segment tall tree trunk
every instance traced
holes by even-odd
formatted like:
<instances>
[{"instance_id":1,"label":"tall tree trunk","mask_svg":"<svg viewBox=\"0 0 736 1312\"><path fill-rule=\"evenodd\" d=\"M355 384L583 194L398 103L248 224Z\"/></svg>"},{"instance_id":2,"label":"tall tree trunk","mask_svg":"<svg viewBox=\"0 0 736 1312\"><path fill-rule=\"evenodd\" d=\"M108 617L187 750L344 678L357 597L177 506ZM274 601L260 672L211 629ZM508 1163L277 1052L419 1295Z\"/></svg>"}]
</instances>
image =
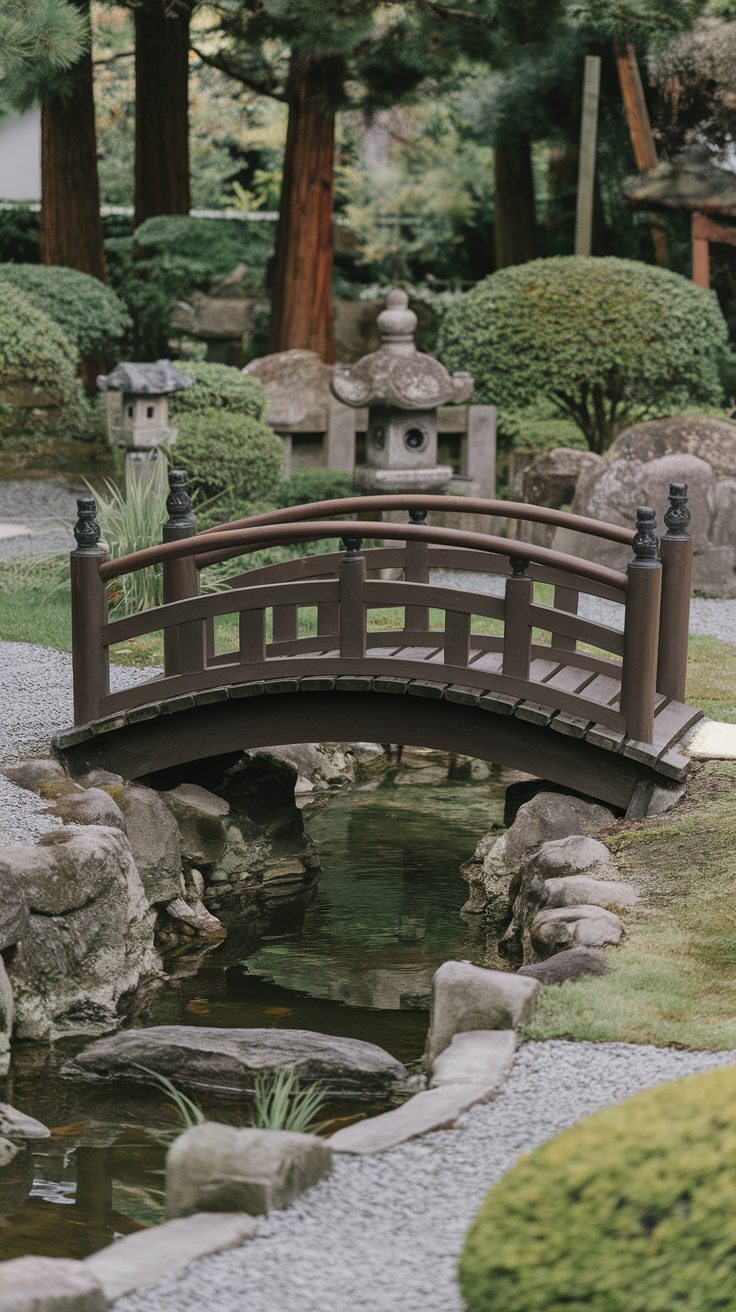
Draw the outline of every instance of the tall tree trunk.
<instances>
[{"instance_id":1,"label":"tall tree trunk","mask_svg":"<svg viewBox=\"0 0 736 1312\"><path fill-rule=\"evenodd\" d=\"M134 224L137 228L145 219L158 215L189 213L191 203L189 161L189 107L188 86L189 64L189 30L193 0L184 0L167 13L165 0L144 0L135 9L135 191Z\"/></svg>"},{"instance_id":2,"label":"tall tree trunk","mask_svg":"<svg viewBox=\"0 0 736 1312\"><path fill-rule=\"evenodd\" d=\"M71 70L63 75L57 92L43 101L41 113L41 166L42 188L40 242L42 262L47 265L57 265L79 270L105 281L106 273L100 205L93 92L92 56L89 49ZM73 0L78 8L88 16L90 7L89 0Z\"/></svg>"},{"instance_id":3,"label":"tall tree trunk","mask_svg":"<svg viewBox=\"0 0 736 1312\"><path fill-rule=\"evenodd\" d=\"M292 56L288 93L289 113L272 288L269 351L276 352L294 348L314 350L326 362L334 361L332 288L333 250L332 225L336 107L339 102L344 71L341 60L334 58Z\"/></svg>"},{"instance_id":4,"label":"tall tree trunk","mask_svg":"<svg viewBox=\"0 0 736 1312\"><path fill-rule=\"evenodd\" d=\"M535 205L530 136L522 133L512 144L496 144L494 151L495 225L495 263L497 269L525 262L535 258L537 251Z\"/></svg>"}]
</instances>

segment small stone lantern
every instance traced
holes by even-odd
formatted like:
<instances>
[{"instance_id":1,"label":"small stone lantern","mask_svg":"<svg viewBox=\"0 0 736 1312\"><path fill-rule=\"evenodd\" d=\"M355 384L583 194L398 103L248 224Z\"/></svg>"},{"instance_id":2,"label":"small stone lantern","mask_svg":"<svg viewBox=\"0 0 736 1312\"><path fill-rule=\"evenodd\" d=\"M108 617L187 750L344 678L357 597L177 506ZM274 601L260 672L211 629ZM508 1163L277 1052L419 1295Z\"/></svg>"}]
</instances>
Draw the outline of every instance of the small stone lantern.
<instances>
[{"instance_id":1,"label":"small stone lantern","mask_svg":"<svg viewBox=\"0 0 736 1312\"><path fill-rule=\"evenodd\" d=\"M369 407L365 466L355 468L356 486L367 492L442 492L450 484L453 474L451 466L438 464L437 411L439 406L465 403L473 392L473 377L464 371L451 375L437 359L416 349L414 338L418 318L409 307L406 291L394 289L388 293L386 308L379 314L377 322L383 340L380 348L351 366L336 366L331 386L336 399L351 407Z\"/></svg>"},{"instance_id":2,"label":"small stone lantern","mask_svg":"<svg viewBox=\"0 0 736 1312\"><path fill-rule=\"evenodd\" d=\"M97 376L97 387L111 398L116 394L117 405L108 405L108 439L111 446L124 448L126 453L126 480L153 473L156 454L159 448L170 446L177 436L169 421L168 398L171 393L192 386L192 380L177 372L168 360L160 360L154 363L140 363L122 362L108 375Z\"/></svg>"}]
</instances>

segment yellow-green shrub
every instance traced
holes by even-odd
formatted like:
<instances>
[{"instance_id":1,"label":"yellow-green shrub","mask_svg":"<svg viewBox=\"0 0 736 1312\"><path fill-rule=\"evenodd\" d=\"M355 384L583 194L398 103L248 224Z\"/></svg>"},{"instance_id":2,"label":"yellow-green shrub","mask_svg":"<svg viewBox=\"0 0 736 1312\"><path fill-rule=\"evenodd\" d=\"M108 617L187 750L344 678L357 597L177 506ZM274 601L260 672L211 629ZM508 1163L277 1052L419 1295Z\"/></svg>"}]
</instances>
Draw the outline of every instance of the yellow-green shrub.
<instances>
[{"instance_id":1,"label":"yellow-green shrub","mask_svg":"<svg viewBox=\"0 0 736 1312\"><path fill-rule=\"evenodd\" d=\"M589 1117L524 1158L490 1191L468 1235L460 1266L460 1282L467 1312L651 1312L729 1312L736 1307L736 1069L726 1068L661 1086Z\"/></svg>"}]
</instances>

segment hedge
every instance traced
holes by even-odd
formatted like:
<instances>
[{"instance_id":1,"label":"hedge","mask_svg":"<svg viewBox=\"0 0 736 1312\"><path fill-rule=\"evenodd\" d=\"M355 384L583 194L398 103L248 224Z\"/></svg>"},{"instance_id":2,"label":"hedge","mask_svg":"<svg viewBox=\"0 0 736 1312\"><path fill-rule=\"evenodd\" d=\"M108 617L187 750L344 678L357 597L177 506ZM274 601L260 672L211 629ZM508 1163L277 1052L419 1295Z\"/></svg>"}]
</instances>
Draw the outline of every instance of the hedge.
<instances>
[{"instance_id":1,"label":"hedge","mask_svg":"<svg viewBox=\"0 0 736 1312\"><path fill-rule=\"evenodd\" d=\"M632 419L668 415L695 404L718 405L724 400L720 369L728 357L726 324L714 295L669 270L617 258L555 257L505 269L494 274L447 308L439 333L438 354L449 369L469 369L476 381L474 400L518 412L545 397L579 426L592 450L601 452Z\"/></svg>"},{"instance_id":2,"label":"hedge","mask_svg":"<svg viewBox=\"0 0 736 1312\"><path fill-rule=\"evenodd\" d=\"M79 356L93 354L101 358L101 363L107 363L130 328L130 318L124 306L114 291L94 277L70 268L11 263L0 265L0 280L17 288L40 309L54 320L75 345Z\"/></svg>"},{"instance_id":3,"label":"hedge","mask_svg":"<svg viewBox=\"0 0 736 1312\"><path fill-rule=\"evenodd\" d=\"M8 282L0 295L0 442L26 446L53 435L73 435L89 425L89 417L85 416L81 385L76 376L77 352L62 329L29 298Z\"/></svg>"},{"instance_id":4,"label":"hedge","mask_svg":"<svg viewBox=\"0 0 736 1312\"><path fill-rule=\"evenodd\" d=\"M215 282L231 273L240 265L246 265L245 289L254 294L262 294L265 288L265 268L274 242L275 230L273 223L226 219L207 219L188 216L158 216L145 221L132 236L112 239L105 245L110 280L130 311L135 323L134 349L138 359L154 359L167 354L170 331L169 317L173 301L189 298L197 290L206 291Z\"/></svg>"},{"instance_id":5,"label":"hedge","mask_svg":"<svg viewBox=\"0 0 736 1312\"><path fill-rule=\"evenodd\" d=\"M217 498L225 498L228 504L239 503L274 502L283 474L283 448L281 440L265 422L251 417L220 410L210 410L203 413L182 413L177 418L178 435L170 456L171 463L189 472L192 490L197 503Z\"/></svg>"},{"instance_id":6,"label":"hedge","mask_svg":"<svg viewBox=\"0 0 736 1312\"><path fill-rule=\"evenodd\" d=\"M354 492L353 478L348 472L324 467L307 467L293 471L289 479L285 480L280 489L278 502L283 506L292 506L353 496Z\"/></svg>"},{"instance_id":7,"label":"hedge","mask_svg":"<svg viewBox=\"0 0 736 1312\"><path fill-rule=\"evenodd\" d=\"M469 1233L460 1262L460 1284L467 1312L640 1312L729 1312L736 1304L736 1069L726 1068L660 1086L587 1118L524 1158L489 1193Z\"/></svg>"},{"instance_id":8,"label":"hedge","mask_svg":"<svg viewBox=\"0 0 736 1312\"><path fill-rule=\"evenodd\" d=\"M259 420L264 419L267 411L267 399L261 381L231 366L209 362L175 361L176 368L182 374L192 379L195 384L192 388L173 394L170 399L170 412L174 414L199 413L215 410L244 415Z\"/></svg>"}]
</instances>

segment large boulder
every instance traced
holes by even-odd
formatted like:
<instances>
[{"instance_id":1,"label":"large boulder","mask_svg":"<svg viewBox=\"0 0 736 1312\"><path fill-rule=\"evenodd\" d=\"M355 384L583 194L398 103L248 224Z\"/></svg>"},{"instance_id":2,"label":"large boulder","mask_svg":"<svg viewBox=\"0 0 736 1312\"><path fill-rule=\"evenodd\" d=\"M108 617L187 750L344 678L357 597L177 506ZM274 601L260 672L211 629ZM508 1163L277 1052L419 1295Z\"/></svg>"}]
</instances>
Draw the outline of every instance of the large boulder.
<instances>
[{"instance_id":1,"label":"large boulder","mask_svg":"<svg viewBox=\"0 0 736 1312\"><path fill-rule=\"evenodd\" d=\"M600 950L582 947L573 947L557 953L545 960L529 964L520 968L518 974L532 978L545 985L556 985L588 976L600 976L609 972L610 966L604 953Z\"/></svg>"},{"instance_id":2,"label":"large boulder","mask_svg":"<svg viewBox=\"0 0 736 1312\"><path fill-rule=\"evenodd\" d=\"M707 462L717 474L736 479L736 422L705 416L690 416L686 415L647 421L633 426L621 432L610 449L610 459L615 460L622 459L650 462L672 454L692 455Z\"/></svg>"},{"instance_id":3,"label":"large boulder","mask_svg":"<svg viewBox=\"0 0 736 1312\"><path fill-rule=\"evenodd\" d=\"M334 367L324 363L316 352L304 349L294 349L254 359L242 371L261 380L268 399L267 420L274 428L286 431L297 429L304 431L325 432L328 425L328 413L331 402L330 383Z\"/></svg>"},{"instance_id":4,"label":"large boulder","mask_svg":"<svg viewBox=\"0 0 736 1312\"><path fill-rule=\"evenodd\" d=\"M244 1091L252 1091L257 1077L265 1072L282 1071L296 1074L303 1083L318 1081L327 1084L331 1092L369 1098L401 1089L407 1077L405 1067L382 1048L364 1041L297 1030L277 1029L225 1029L171 1025L122 1031L87 1046L63 1067L62 1075L95 1081L116 1079L150 1084L152 1077L140 1068L144 1066L181 1084Z\"/></svg>"},{"instance_id":5,"label":"large boulder","mask_svg":"<svg viewBox=\"0 0 736 1312\"><path fill-rule=\"evenodd\" d=\"M326 1141L311 1134L253 1128L239 1128L207 1121L178 1136L168 1151L166 1166L166 1214L172 1218L210 1211L222 1212L237 1211L258 1215L286 1207L306 1190L329 1174L332 1166L332 1153Z\"/></svg>"},{"instance_id":6,"label":"large boulder","mask_svg":"<svg viewBox=\"0 0 736 1312\"><path fill-rule=\"evenodd\" d=\"M0 957L0 1077L8 1073L10 1062L10 1040L13 1028L14 1018L14 1002L12 989L2 957Z\"/></svg>"},{"instance_id":7,"label":"large boulder","mask_svg":"<svg viewBox=\"0 0 736 1312\"><path fill-rule=\"evenodd\" d=\"M573 835L544 842L534 855L534 862L545 881L585 875L592 879L617 880L617 869L612 860L609 849L600 840L580 834Z\"/></svg>"},{"instance_id":8,"label":"large boulder","mask_svg":"<svg viewBox=\"0 0 736 1312\"><path fill-rule=\"evenodd\" d=\"M170 810L179 828L183 858L187 863L196 867L214 864L221 859L227 849L227 837L223 819L230 810L229 802L196 784L184 783L172 790L161 794L161 799Z\"/></svg>"},{"instance_id":9,"label":"large boulder","mask_svg":"<svg viewBox=\"0 0 736 1312\"><path fill-rule=\"evenodd\" d=\"M531 939L533 947L538 956L543 958L573 947L600 948L606 946L617 946L624 937L624 926L617 915L601 906L583 905L544 909L534 917L531 927Z\"/></svg>"},{"instance_id":10,"label":"large boulder","mask_svg":"<svg viewBox=\"0 0 736 1312\"><path fill-rule=\"evenodd\" d=\"M125 828L125 822L120 807L110 794L103 789L97 787L81 788L76 787L60 796L55 807L56 812L67 824L89 824Z\"/></svg>"},{"instance_id":11,"label":"large boulder","mask_svg":"<svg viewBox=\"0 0 736 1312\"><path fill-rule=\"evenodd\" d=\"M707 595L731 595L735 593L736 532L734 528L736 503L736 478L720 473L698 455L673 451L650 461L615 454L599 469L584 471L579 480L572 509L576 513L628 527L634 527L638 505L653 505L657 511L660 528L668 500L669 485L673 482L688 484L694 546L694 586ZM552 544L555 549L623 570L632 554L626 546L564 529L557 529Z\"/></svg>"},{"instance_id":12,"label":"large boulder","mask_svg":"<svg viewBox=\"0 0 736 1312\"><path fill-rule=\"evenodd\" d=\"M456 1034L472 1031L518 1029L529 1021L533 1013L538 986L535 982L504 972L482 968L465 961L447 961L440 966L433 979L430 1025L424 1062L431 1068L439 1054L447 1048Z\"/></svg>"},{"instance_id":13,"label":"large boulder","mask_svg":"<svg viewBox=\"0 0 736 1312\"><path fill-rule=\"evenodd\" d=\"M581 835L595 835L613 823L613 813L605 806L570 795L550 791L537 793L531 800L520 807L513 825L507 832L505 851L505 863L512 872L520 871L533 854L549 842Z\"/></svg>"},{"instance_id":14,"label":"large boulder","mask_svg":"<svg viewBox=\"0 0 736 1312\"><path fill-rule=\"evenodd\" d=\"M23 886L29 913L27 928L7 970L15 999L16 1033L22 1038L51 1039L74 1033L102 1033L118 1024L117 1003L123 994L135 988L142 974L153 972L159 964L153 945L153 917L126 838L117 828L91 826L66 826L44 835L38 845L9 847L0 851L0 890Z\"/></svg>"},{"instance_id":15,"label":"large boulder","mask_svg":"<svg viewBox=\"0 0 736 1312\"><path fill-rule=\"evenodd\" d=\"M127 838L148 899L152 904L167 903L183 895L185 891L182 870L182 848L179 828L171 810L154 790L137 784L128 784L114 790L122 810Z\"/></svg>"}]
</instances>

